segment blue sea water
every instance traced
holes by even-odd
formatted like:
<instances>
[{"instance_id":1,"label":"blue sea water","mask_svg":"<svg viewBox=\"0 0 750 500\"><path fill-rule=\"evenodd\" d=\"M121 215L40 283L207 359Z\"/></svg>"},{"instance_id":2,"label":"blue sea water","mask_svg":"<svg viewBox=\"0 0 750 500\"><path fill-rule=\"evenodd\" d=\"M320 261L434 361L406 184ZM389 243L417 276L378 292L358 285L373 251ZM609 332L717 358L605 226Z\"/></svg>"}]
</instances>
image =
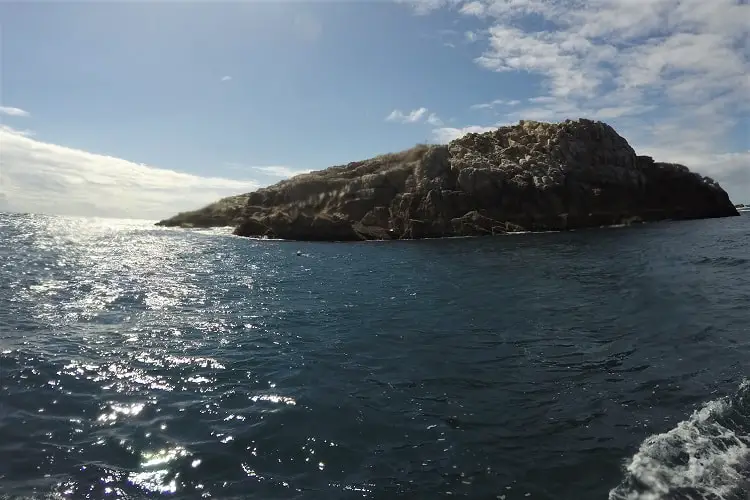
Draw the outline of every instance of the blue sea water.
<instances>
[{"instance_id":1,"label":"blue sea water","mask_svg":"<svg viewBox=\"0 0 750 500\"><path fill-rule=\"evenodd\" d=\"M750 498L750 385L744 381L750 365L750 216L562 233L388 243L337 244L260 241L233 237L227 231L154 228L150 222L0 214L0 498L299 498L310 499L389 498L737 500Z\"/></svg>"}]
</instances>

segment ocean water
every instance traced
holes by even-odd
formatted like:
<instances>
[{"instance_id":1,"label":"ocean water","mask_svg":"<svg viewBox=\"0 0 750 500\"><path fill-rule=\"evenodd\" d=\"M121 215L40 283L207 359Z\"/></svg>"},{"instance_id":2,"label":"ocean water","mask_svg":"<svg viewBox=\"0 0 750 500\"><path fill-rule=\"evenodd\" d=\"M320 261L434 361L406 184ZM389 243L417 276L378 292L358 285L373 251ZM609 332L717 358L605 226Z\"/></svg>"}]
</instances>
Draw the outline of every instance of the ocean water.
<instances>
[{"instance_id":1,"label":"ocean water","mask_svg":"<svg viewBox=\"0 0 750 500\"><path fill-rule=\"evenodd\" d=\"M226 231L163 229L147 222L0 214L0 498L221 498L388 499L392 498L736 500L750 498L750 385L745 381L750 363L750 216L552 234L386 243L336 244L259 241L233 237Z\"/></svg>"}]
</instances>

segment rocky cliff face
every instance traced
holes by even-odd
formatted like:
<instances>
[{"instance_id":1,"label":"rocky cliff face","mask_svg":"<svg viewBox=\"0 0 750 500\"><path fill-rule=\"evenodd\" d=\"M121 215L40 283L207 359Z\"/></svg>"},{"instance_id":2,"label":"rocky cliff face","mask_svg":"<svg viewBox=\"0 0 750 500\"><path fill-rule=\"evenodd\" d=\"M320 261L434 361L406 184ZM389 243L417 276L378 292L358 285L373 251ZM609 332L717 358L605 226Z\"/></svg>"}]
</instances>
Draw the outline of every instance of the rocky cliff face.
<instances>
[{"instance_id":1,"label":"rocky cliff face","mask_svg":"<svg viewBox=\"0 0 750 500\"><path fill-rule=\"evenodd\" d=\"M655 162L651 157L637 156L628 143L607 124L582 119L555 124L526 121L483 134L469 134L444 146L418 146L410 150L298 176L249 194L241 213L232 212L231 222L239 222L234 233L244 236L263 236L299 240L344 241L375 239L399 239L496 234L514 231L561 230L655 220L724 217L738 214L725 191L715 181L689 171L685 166ZM158 224L177 225L193 222L187 213ZM211 221L200 211L196 211L197 222Z\"/></svg>"}]
</instances>

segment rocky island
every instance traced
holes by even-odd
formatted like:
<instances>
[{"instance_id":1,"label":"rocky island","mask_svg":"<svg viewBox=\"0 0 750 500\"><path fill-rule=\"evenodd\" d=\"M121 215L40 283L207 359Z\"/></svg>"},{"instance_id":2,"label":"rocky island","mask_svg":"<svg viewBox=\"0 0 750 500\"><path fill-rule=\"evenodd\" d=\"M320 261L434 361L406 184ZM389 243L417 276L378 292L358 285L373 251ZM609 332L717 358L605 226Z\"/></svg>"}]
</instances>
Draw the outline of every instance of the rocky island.
<instances>
[{"instance_id":1,"label":"rocky island","mask_svg":"<svg viewBox=\"0 0 750 500\"><path fill-rule=\"evenodd\" d=\"M419 145L409 150L300 175L245 195L230 197L196 211L183 213L157 223L162 226L201 227L234 225L236 235L314 241L349 241L490 235L510 232L564 230L654 221L725 217L740 215L726 193L714 180L692 172L683 165L657 162L649 156L638 156L625 139L606 123L583 119L552 123L525 121L482 134L471 133L442 146Z\"/></svg>"}]
</instances>

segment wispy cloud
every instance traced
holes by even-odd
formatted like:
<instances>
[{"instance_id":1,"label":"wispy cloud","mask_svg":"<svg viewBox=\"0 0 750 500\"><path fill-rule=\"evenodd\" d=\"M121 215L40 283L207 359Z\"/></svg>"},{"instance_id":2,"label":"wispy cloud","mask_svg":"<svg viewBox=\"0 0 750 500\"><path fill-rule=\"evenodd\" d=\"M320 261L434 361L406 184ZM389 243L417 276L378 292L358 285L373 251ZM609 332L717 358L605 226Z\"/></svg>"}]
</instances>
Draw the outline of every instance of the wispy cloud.
<instances>
[{"instance_id":1,"label":"wispy cloud","mask_svg":"<svg viewBox=\"0 0 750 500\"><path fill-rule=\"evenodd\" d=\"M0 114L3 115L17 117L29 117L30 113L22 109L14 107L0 106Z\"/></svg>"},{"instance_id":2,"label":"wispy cloud","mask_svg":"<svg viewBox=\"0 0 750 500\"><path fill-rule=\"evenodd\" d=\"M427 123L433 126L439 127L443 125L443 121L434 113L430 113L426 120Z\"/></svg>"},{"instance_id":3,"label":"wispy cloud","mask_svg":"<svg viewBox=\"0 0 750 500\"><path fill-rule=\"evenodd\" d=\"M485 50L475 61L481 67L497 72L524 72L542 77L546 96L552 100L571 102L579 107L636 107L644 112L656 104L686 118L697 108L709 104L719 116L749 110L750 77L750 59L744 56L747 22L750 17L750 5L742 0L652 0L645 2L626 0L579 0L572 9L568 0L450 0L409 0L420 13L447 6L458 6L459 13L486 18L488 38ZM532 15L545 21L546 31L540 31L527 21Z\"/></svg>"},{"instance_id":4,"label":"wispy cloud","mask_svg":"<svg viewBox=\"0 0 750 500\"><path fill-rule=\"evenodd\" d=\"M220 81L225 82L231 81L232 79L232 77L228 75L224 75L226 76L221 77Z\"/></svg>"},{"instance_id":5,"label":"wispy cloud","mask_svg":"<svg viewBox=\"0 0 750 500\"><path fill-rule=\"evenodd\" d=\"M422 118L426 116L428 109L424 107L421 107L408 112L404 112L398 109L394 110L386 117L386 121L389 121L405 123L416 123L423 119Z\"/></svg>"},{"instance_id":6,"label":"wispy cloud","mask_svg":"<svg viewBox=\"0 0 750 500\"><path fill-rule=\"evenodd\" d=\"M463 4L460 9L459 12L465 15L471 15L480 17L484 15L486 11L486 6L483 2L479 1L472 1Z\"/></svg>"},{"instance_id":7,"label":"wispy cloud","mask_svg":"<svg viewBox=\"0 0 750 500\"><path fill-rule=\"evenodd\" d=\"M750 17L750 5L744 0L576 0L574 8L568 0L401 0L412 5L417 13L424 14L445 7L460 16L473 16L483 23L483 52L473 60L480 67L496 73L523 73L540 79L542 91L540 95L503 110L504 119L511 122L520 119L555 121L582 116L609 121L640 151L655 151L654 156L663 161L681 161L697 170L744 185L750 198L750 181L743 172L750 172L747 151L733 152L727 137L748 136L743 130L750 107L750 60L747 56L747 21ZM436 137L446 139L464 131L488 128L481 124L458 128L436 128ZM509 106L509 100L474 105L473 109L492 109L496 106Z\"/></svg>"},{"instance_id":8,"label":"wispy cloud","mask_svg":"<svg viewBox=\"0 0 750 500\"><path fill-rule=\"evenodd\" d=\"M474 104L469 108L474 109L492 109L499 106L515 106L519 105L521 101L517 100L511 100L497 99L487 103Z\"/></svg>"},{"instance_id":9,"label":"wispy cloud","mask_svg":"<svg viewBox=\"0 0 750 500\"><path fill-rule=\"evenodd\" d=\"M11 210L74 215L88 215L133 218L159 219L215 201L221 197L248 192L258 188L260 184L254 180L237 180L215 177L205 177L134 163L126 160L43 142L23 135L7 126L0 130L0 187L5 203Z\"/></svg>"},{"instance_id":10,"label":"wispy cloud","mask_svg":"<svg viewBox=\"0 0 750 500\"><path fill-rule=\"evenodd\" d=\"M430 112L426 107L421 107L408 112L404 112L397 109L393 111L386 117L386 121L397 122L407 124L426 123L435 127L440 127L443 125L443 121L436 113Z\"/></svg>"},{"instance_id":11,"label":"wispy cloud","mask_svg":"<svg viewBox=\"0 0 750 500\"><path fill-rule=\"evenodd\" d=\"M607 76L607 70L598 64L611 59L616 55L613 47L606 45L595 45L576 33L560 32L526 32L522 29L497 23L489 29L489 48L475 60L481 67L498 72L521 71L540 74L545 77L550 93L556 97L575 96L586 96L598 90Z\"/></svg>"}]
</instances>

